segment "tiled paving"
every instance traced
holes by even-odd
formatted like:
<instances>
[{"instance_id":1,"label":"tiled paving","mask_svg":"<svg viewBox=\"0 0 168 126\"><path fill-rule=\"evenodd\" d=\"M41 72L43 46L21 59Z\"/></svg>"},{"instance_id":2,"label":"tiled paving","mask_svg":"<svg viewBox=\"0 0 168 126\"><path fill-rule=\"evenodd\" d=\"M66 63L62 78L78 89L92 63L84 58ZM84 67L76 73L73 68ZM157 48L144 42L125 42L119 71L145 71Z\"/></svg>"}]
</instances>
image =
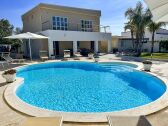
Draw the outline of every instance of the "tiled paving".
<instances>
[{"instance_id":1,"label":"tiled paving","mask_svg":"<svg viewBox=\"0 0 168 126\"><path fill-rule=\"evenodd\" d=\"M4 100L3 95L3 93L7 85L4 81L4 79L0 76L0 126L20 126L20 124L29 116L27 116L16 111L9 107ZM153 126L168 126L168 107L163 110L161 110L161 111L148 116L147 117ZM159 75L160 76L168 78L168 63L164 62L154 62L152 69L151 73L152 72ZM65 122L64 121L63 126L108 126L108 123L79 123ZM116 57L115 57L112 55L105 55L107 56L103 56L102 59L110 59L111 61L116 60L120 61L120 58ZM0 68L0 74L2 73L2 68ZM15 63L14 67L18 66ZM14 66L9 66L12 67ZM126 60L125 58L124 60Z\"/></svg>"}]
</instances>

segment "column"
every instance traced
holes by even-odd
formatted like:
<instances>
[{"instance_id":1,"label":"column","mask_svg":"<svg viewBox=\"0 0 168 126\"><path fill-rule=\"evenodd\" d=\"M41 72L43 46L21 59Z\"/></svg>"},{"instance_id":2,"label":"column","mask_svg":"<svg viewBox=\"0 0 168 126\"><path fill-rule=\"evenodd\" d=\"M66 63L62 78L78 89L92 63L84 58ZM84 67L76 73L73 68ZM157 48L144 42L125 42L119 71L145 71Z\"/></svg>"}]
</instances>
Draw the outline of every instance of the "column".
<instances>
[{"instance_id":1,"label":"column","mask_svg":"<svg viewBox=\"0 0 168 126\"><path fill-rule=\"evenodd\" d=\"M48 48L49 58L51 58L51 55L54 55L53 48L53 40L52 39L48 39Z\"/></svg>"},{"instance_id":2,"label":"column","mask_svg":"<svg viewBox=\"0 0 168 126\"><path fill-rule=\"evenodd\" d=\"M98 41L94 41L94 53L97 53L98 51Z\"/></svg>"},{"instance_id":3,"label":"column","mask_svg":"<svg viewBox=\"0 0 168 126\"><path fill-rule=\"evenodd\" d=\"M77 53L77 41L73 41L73 54Z\"/></svg>"},{"instance_id":4,"label":"column","mask_svg":"<svg viewBox=\"0 0 168 126\"><path fill-rule=\"evenodd\" d=\"M108 52L109 54L112 50L112 40L110 41L111 40L106 41L108 42Z\"/></svg>"}]
</instances>

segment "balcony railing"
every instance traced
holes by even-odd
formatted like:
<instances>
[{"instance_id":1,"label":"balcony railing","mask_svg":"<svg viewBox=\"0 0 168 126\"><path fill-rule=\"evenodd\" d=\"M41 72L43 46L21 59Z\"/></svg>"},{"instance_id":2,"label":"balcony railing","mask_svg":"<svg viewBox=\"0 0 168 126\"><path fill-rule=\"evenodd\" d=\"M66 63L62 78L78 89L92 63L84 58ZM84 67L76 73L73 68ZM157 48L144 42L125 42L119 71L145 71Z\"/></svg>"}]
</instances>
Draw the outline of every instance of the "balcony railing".
<instances>
[{"instance_id":1,"label":"balcony railing","mask_svg":"<svg viewBox=\"0 0 168 126\"><path fill-rule=\"evenodd\" d=\"M110 26L106 26L100 25L102 26L98 25L93 25L89 28L90 27L86 28L88 27L83 28L81 25L81 24L72 23L68 23L68 25L66 31L75 31L90 32L99 32L110 33L111 31L110 30ZM52 23L51 25L50 21L45 21L47 22L43 22L42 25L42 31L47 30L51 30L52 29L53 31ZM58 29L61 30L61 29L62 28Z\"/></svg>"}]
</instances>

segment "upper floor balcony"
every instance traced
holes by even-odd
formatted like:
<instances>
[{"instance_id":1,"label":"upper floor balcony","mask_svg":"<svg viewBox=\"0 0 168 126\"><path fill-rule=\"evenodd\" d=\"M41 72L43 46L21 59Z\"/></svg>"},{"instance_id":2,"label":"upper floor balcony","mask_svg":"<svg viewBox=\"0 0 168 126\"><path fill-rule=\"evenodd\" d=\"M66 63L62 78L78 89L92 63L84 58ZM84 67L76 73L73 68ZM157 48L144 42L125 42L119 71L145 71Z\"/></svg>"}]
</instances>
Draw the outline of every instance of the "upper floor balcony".
<instances>
[{"instance_id":1,"label":"upper floor balcony","mask_svg":"<svg viewBox=\"0 0 168 126\"><path fill-rule=\"evenodd\" d=\"M56 23L52 22L52 23L49 21L45 21L47 22L43 22L42 25L42 31L49 30L54 30L69 31L73 31L88 32L101 32L108 33L112 32L110 30L110 26L96 25L95 25L91 23L87 22L87 24L71 23Z\"/></svg>"}]
</instances>

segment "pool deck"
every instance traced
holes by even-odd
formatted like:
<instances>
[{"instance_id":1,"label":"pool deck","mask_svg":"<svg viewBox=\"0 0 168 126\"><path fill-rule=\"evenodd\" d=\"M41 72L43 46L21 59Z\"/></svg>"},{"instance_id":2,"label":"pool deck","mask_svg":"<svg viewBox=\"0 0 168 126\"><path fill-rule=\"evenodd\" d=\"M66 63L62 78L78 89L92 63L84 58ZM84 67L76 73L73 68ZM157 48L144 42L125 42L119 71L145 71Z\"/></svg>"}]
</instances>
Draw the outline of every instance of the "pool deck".
<instances>
[{"instance_id":1,"label":"pool deck","mask_svg":"<svg viewBox=\"0 0 168 126\"><path fill-rule=\"evenodd\" d=\"M4 91L8 85L8 84L5 83L3 78L0 76L0 126L18 126L29 116L27 116L16 111L9 107L5 101L4 100L3 95ZM167 126L168 122L168 107L165 109L148 116L147 117L153 126ZM164 62L159 62L155 61L152 67L152 71L151 72L156 74L162 77L167 78L168 78L168 63ZM79 123L65 122L64 121L63 126L107 126L108 124L107 122L103 123ZM105 60L116 61L121 61L122 59L118 57L114 57L114 56L110 54L108 55L102 56L101 60L107 61ZM14 67L24 65L22 64L15 64L10 66L12 68ZM0 69L0 74L1 76L2 70L2 69ZM88 61L84 58L81 60L86 61ZM133 60L128 59L130 63ZM126 60L125 58L124 60ZM138 63L137 61L136 63ZM28 64L30 64L29 62ZM141 64L140 62L139 64Z\"/></svg>"}]
</instances>

